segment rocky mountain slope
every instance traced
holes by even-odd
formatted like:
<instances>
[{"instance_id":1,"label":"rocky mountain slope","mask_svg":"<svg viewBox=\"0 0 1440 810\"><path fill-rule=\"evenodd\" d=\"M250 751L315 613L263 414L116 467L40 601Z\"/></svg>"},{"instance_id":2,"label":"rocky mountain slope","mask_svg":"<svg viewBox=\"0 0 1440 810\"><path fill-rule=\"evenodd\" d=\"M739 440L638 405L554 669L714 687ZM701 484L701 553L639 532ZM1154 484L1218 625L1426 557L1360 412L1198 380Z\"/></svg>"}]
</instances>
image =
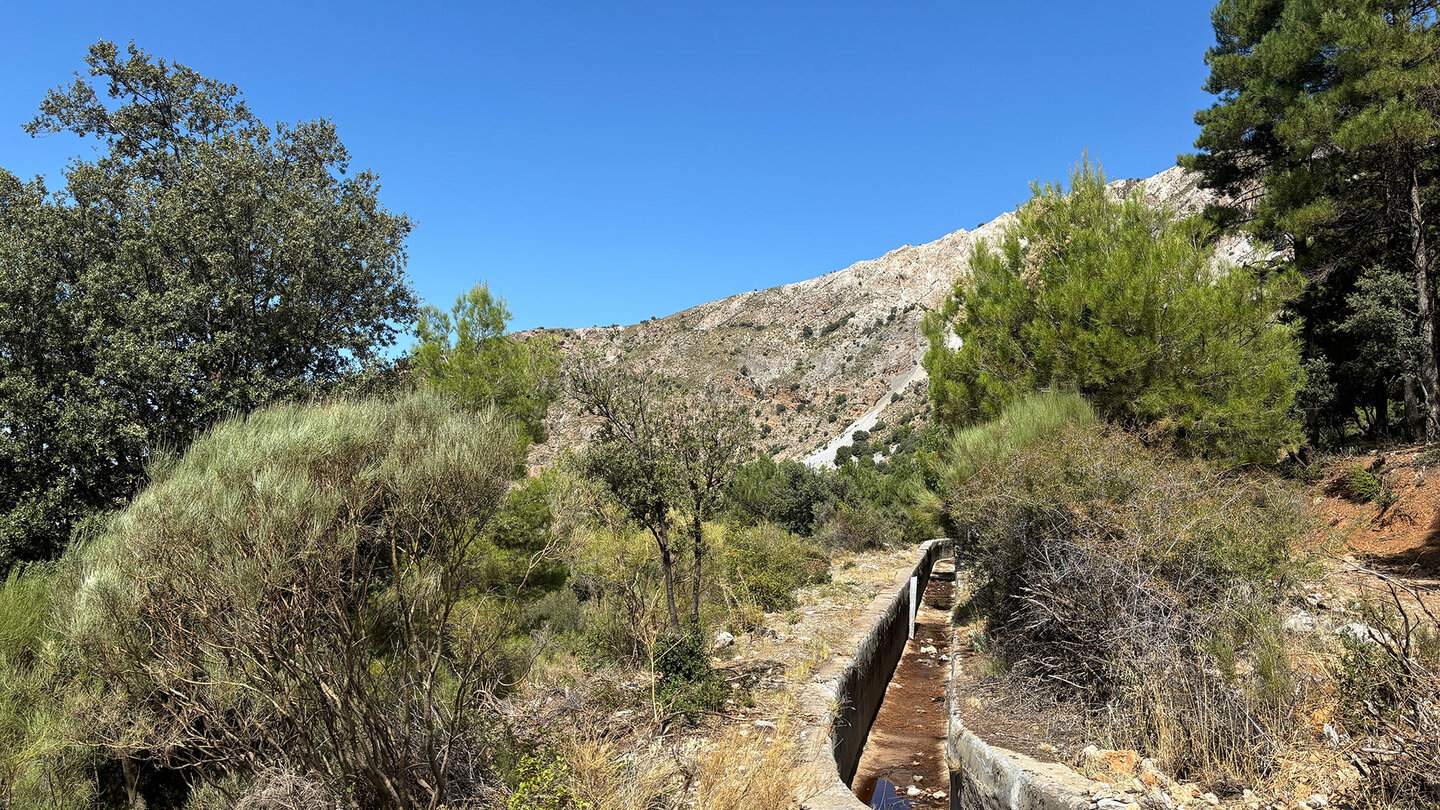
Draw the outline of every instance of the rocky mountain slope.
<instances>
[{"instance_id":1,"label":"rocky mountain slope","mask_svg":"<svg viewBox=\"0 0 1440 810\"><path fill-rule=\"evenodd\" d=\"M970 254L981 240L996 241L1015 217L1008 212L973 230L959 230L926 244L901 247L882 256L813 279L737 295L631 326L549 331L569 353L586 347L658 372L697 378L711 388L727 389L753 402L763 449L776 456L802 458L814 466L834 461L834 451L857 429L869 429L880 418L890 418L924 400L925 374L918 361L926 345L920 328L925 313L941 306L957 278L967 272ZM1214 199L1213 193L1196 188L1195 178L1177 167L1147 179L1115 181L1111 186L1123 194L1142 182L1147 201L1186 213L1198 212ZM562 402L551 411L551 441L537 451L540 460L585 440L586 430L571 404ZM1221 243L1220 258L1231 263L1251 259L1255 252L1242 237L1228 237Z\"/></svg>"}]
</instances>

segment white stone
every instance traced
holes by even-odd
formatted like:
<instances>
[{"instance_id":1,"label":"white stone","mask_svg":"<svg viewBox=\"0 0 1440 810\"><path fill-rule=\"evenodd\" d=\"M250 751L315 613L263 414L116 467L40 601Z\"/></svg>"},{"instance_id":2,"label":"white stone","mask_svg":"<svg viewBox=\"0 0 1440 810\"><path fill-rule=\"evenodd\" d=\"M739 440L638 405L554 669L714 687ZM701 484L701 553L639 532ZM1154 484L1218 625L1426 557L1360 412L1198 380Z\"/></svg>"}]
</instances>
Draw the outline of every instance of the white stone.
<instances>
[{"instance_id":1,"label":"white stone","mask_svg":"<svg viewBox=\"0 0 1440 810\"><path fill-rule=\"evenodd\" d=\"M758 728L773 730L777 729L777 725L771 721L760 719L754 721L754 725Z\"/></svg>"},{"instance_id":2,"label":"white stone","mask_svg":"<svg viewBox=\"0 0 1440 810\"><path fill-rule=\"evenodd\" d=\"M733 645L735 641L734 635L726 631L720 631L715 635L714 649L721 649L729 647Z\"/></svg>"},{"instance_id":3,"label":"white stone","mask_svg":"<svg viewBox=\"0 0 1440 810\"><path fill-rule=\"evenodd\" d=\"M1296 633L1304 633L1316 631L1317 623L1314 617L1305 611L1299 611L1286 619L1283 626L1286 631Z\"/></svg>"},{"instance_id":4,"label":"white stone","mask_svg":"<svg viewBox=\"0 0 1440 810\"><path fill-rule=\"evenodd\" d=\"M914 785L910 785L906 790L907 795L913 797L921 795L922 791Z\"/></svg>"},{"instance_id":5,"label":"white stone","mask_svg":"<svg viewBox=\"0 0 1440 810\"><path fill-rule=\"evenodd\" d=\"M1378 643L1387 637L1382 631L1361 622L1352 622L1336 627L1335 636L1349 636L1358 641L1373 644Z\"/></svg>"}]
</instances>

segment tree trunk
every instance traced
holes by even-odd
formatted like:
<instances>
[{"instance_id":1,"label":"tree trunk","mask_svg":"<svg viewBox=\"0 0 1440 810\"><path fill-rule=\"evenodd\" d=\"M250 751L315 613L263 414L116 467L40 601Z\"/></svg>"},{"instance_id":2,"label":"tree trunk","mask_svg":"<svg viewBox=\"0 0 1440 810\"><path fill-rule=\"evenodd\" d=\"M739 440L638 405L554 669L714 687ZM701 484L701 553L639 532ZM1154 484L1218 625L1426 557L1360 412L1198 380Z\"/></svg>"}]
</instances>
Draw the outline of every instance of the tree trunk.
<instances>
[{"instance_id":1,"label":"tree trunk","mask_svg":"<svg viewBox=\"0 0 1440 810\"><path fill-rule=\"evenodd\" d=\"M1414 376L1406 376L1403 386L1405 417L1405 433L1407 441L1416 441L1423 433L1423 418L1420 412Z\"/></svg>"},{"instance_id":2,"label":"tree trunk","mask_svg":"<svg viewBox=\"0 0 1440 810\"><path fill-rule=\"evenodd\" d=\"M1424 230L1425 224L1418 178L1418 169L1412 166L1410 182L1410 214L1409 219L1412 257L1417 299L1417 310L1421 343L1421 355L1419 381L1424 398L1425 416L1424 440L1428 442L1440 439L1440 369L1437 365L1435 341L1435 319L1432 306L1432 295L1429 277L1429 259Z\"/></svg>"},{"instance_id":3,"label":"tree trunk","mask_svg":"<svg viewBox=\"0 0 1440 810\"><path fill-rule=\"evenodd\" d=\"M660 530L653 532L660 550L665 586L670 628L679 631L680 624L675 592L674 567L668 537L668 531Z\"/></svg>"},{"instance_id":4,"label":"tree trunk","mask_svg":"<svg viewBox=\"0 0 1440 810\"><path fill-rule=\"evenodd\" d=\"M704 552L703 525L697 511L692 521L694 572L691 612L691 623L698 628L700 613L700 605L702 590L702 560Z\"/></svg>"},{"instance_id":5,"label":"tree trunk","mask_svg":"<svg viewBox=\"0 0 1440 810\"><path fill-rule=\"evenodd\" d=\"M127 802L129 810L144 810L146 804L143 798L138 793L137 780L130 757L122 754L121 758L122 776L127 797Z\"/></svg>"},{"instance_id":6,"label":"tree trunk","mask_svg":"<svg viewBox=\"0 0 1440 810\"><path fill-rule=\"evenodd\" d=\"M1376 415L1372 427L1374 438L1382 441L1388 438L1390 427L1388 409L1389 401L1387 384L1383 381L1375 382L1373 394L1373 405L1376 410Z\"/></svg>"}]
</instances>

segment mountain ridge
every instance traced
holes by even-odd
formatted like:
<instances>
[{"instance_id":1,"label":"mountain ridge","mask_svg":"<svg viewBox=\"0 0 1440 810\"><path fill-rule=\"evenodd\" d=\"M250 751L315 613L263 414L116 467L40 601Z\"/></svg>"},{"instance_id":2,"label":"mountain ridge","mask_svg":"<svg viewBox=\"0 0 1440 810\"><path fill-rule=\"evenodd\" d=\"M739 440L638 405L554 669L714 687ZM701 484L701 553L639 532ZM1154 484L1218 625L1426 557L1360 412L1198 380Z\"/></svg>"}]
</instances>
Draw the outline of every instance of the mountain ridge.
<instances>
[{"instance_id":1,"label":"mountain ridge","mask_svg":"<svg viewBox=\"0 0 1440 810\"><path fill-rule=\"evenodd\" d=\"M960 276L968 272L969 258L980 241L995 242L1016 218L1012 209L973 229L960 229L925 244L901 246L886 253L813 278L738 294L628 326L530 330L527 334L551 334L568 355L587 349L655 372L689 377L752 402L763 451L780 458L801 458L815 467L833 462L835 452L856 430L868 430L886 414L899 419L923 406L925 375L918 362L927 344L920 329L925 313L940 307ZM1175 166L1148 178L1116 180L1109 187L1124 195L1143 183L1146 202L1155 207L1166 206L1183 215L1196 214L1220 198L1213 192L1198 187L1197 177ZM554 406L549 418L550 440L535 451L540 463L586 440L590 430L569 402ZM1239 234L1224 234L1217 243L1216 261L1237 265L1268 256Z\"/></svg>"}]
</instances>

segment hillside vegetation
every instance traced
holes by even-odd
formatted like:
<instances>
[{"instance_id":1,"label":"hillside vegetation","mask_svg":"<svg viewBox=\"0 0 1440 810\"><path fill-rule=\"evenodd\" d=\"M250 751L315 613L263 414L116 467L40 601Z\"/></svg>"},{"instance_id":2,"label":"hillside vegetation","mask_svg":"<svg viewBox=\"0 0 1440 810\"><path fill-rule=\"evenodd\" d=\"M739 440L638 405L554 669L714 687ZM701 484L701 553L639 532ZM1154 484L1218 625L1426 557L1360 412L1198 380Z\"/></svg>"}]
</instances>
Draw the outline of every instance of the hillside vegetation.
<instances>
[{"instance_id":1,"label":"hillside vegetation","mask_svg":"<svg viewBox=\"0 0 1440 810\"><path fill-rule=\"evenodd\" d=\"M94 135L98 148L70 164L61 190L0 173L0 808L154 810L702 808L803 805L812 775L800 758L827 730L801 726L796 694L851 650L836 648L917 542L944 533L960 544L963 638L999 717L1026 700L1076 718L1072 739L1034 751L1089 774L1103 744L1136 766L1109 785L1153 806L1440 807L1440 637L1434 602L1436 505L1425 487L1440 429L1434 286L1440 138L1440 6L1363 0L1220 0L1198 154L1146 181L1110 181L1090 158L995 221L812 280L737 296L636 325L510 333L506 300L481 283L444 309L415 301L404 274L410 220L383 208L372 173L347 173L349 156L330 122L263 123L235 88L132 47L91 46L84 76L44 97L30 132ZM1398 559L1362 535L1390 521L1427 527ZM412 326L417 340L397 359L386 352Z\"/></svg>"}]
</instances>

